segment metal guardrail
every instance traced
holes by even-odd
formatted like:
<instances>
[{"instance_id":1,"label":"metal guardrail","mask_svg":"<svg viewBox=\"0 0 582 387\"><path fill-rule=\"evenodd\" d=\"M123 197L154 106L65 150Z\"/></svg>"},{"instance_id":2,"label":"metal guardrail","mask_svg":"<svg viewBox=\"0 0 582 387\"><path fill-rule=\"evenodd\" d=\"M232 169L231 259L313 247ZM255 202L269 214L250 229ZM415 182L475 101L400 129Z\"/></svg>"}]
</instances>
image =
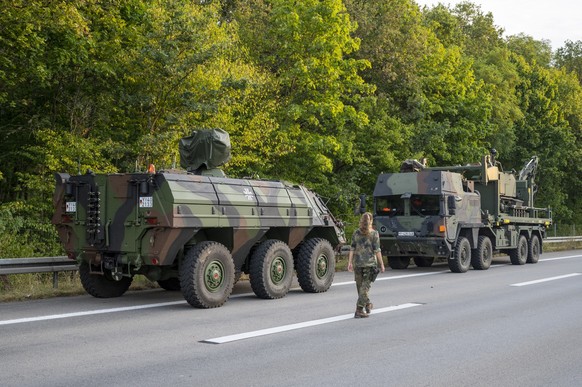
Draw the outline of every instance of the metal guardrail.
<instances>
[{"instance_id":1,"label":"metal guardrail","mask_svg":"<svg viewBox=\"0 0 582 387\"><path fill-rule=\"evenodd\" d=\"M53 287L58 288L58 273L64 271L74 271L78 270L78 264L65 256L58 256L56 257L24 258L10 258L0 259L0 275L17 274L25 274L47 272L53 272ZM571 237L549 237L544 239L544 243L554 243L577 242L582 241L582 236L575 236ZM347 249L342 249L340 255L347 255Z\"/></svg>"},{"instance_id":2,"label":"metal guardrail","mask_svg":"<svg viewBox=\"0 0 582 387\"><path fill-rule=\"evenodd\" d=\"M572 237L549 237L545 239L543 243L557 243L574 242L578 242L582 241L582 236L574 236Z\"/></svg>"},{"instance_id":3,"label":"metal guardrail","mask_svg":"<svg viewBox=\"0 0 582 387\"><path fill-rule=\"evenodd\" d=\"M58 256L56 257L22 258L12 258L0 259L0 275L15 274L23 274L49 272L53 272L53 288L58 288L58 273L64 271L76 271L78 267L77 263L65 256Z\"/></svg>"}]
</instances>

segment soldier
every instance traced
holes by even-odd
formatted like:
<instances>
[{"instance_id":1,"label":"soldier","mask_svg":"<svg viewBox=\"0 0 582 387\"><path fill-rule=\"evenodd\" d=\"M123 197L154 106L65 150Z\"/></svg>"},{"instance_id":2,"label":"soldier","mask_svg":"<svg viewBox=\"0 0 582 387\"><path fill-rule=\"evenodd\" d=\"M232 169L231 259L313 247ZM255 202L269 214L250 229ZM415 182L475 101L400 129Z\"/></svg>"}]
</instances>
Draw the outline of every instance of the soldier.
<instances>
[{"instance_id":1,"label":"soldier","mask_svg":"<svg viewBox=\"0 0 582 387\"><path fill-rule=\"evenodd\" d=\"M352 248L349 253L348 260L348 271L354 272L356 285L358 293L358 298L354 318L366 318L371 311L373 306L369 299L368 294L375 271L380 265L380 271L384 273L385 269L380 248L379 233L372 228L373 218L371 213L367 212L361 216L358 229L354 231L351 243ZM353 265L353 258L355 255L355 265Z\"/></svg>"}]
</instances>

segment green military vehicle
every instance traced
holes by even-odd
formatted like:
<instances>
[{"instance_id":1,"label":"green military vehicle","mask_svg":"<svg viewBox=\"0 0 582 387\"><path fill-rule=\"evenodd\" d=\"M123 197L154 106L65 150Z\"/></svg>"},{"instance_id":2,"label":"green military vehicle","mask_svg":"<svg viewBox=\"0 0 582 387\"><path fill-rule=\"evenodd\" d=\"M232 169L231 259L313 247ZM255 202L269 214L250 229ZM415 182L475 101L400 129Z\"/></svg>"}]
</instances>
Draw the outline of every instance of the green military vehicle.
<instances>
[{"instance_id":1,"label":"green military vehicle","mask_svg":"<svg viewBox=\"0 0 582 387\"><path fill-rule=\"evenodd\" d=\"M341 223L336 221L322 200L303 186L274 181L226 178L218 167L230 158L230 141L226 132L219 130L196 131L180 141L181 165L186 171L175 170L141 173L96 174L89 171L82 175L56 174L55 211L52 221L55 225L68 256L78 261L82 285L89 294L102 298L121 296L127 291L135 275L143 275L168 290L181 290L186 301L193 306L201 308L219 307L228 299L234 285L242 273L247 273L253 290L258 297L268 299L282 298L289 291L294 271L302 289L307 292L326 292L332 284L335 268L335 248L345 242Z\"/></svg>"},{"instance_id":2,"label":"green military vehicle","mask_svg":"<svg viewBox=\"0 0 582 387\"><path fill-rule=\"evenodd\" d=\"M552 220L550 208L534 208L534 195L537 190L534 180L539 158L532 157L518 175L503 171L499 162L495 161L494 149L491 154L484 156L480 163L460 166L426 168L424 164L414 160L407 160L403 165L400 173L379 174L374 191L375 224L380 236L382 250L392 269L404 269L408 267L412 258L418 267L430 267L436 259L446 259L451 271L459 273L466 272L472 264L474 269L484 270L489 269L494 252L506 252L510 257L511 263L515 265L537 262L542 251L542 244Z\"/></svg>"}]
</instances>

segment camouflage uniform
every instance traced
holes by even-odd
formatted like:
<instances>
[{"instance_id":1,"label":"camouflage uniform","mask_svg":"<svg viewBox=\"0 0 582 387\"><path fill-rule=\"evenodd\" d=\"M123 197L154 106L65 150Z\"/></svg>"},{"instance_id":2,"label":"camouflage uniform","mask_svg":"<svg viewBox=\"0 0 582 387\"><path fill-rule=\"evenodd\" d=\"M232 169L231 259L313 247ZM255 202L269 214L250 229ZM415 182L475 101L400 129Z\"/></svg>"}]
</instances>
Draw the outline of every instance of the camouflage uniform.
<instances>
[{"instance_id":1,"label":"camouflage uniform","mask_svg":"<svg viewBox=\"0 0 582 387\"><path fill-rule=\"evenodd\" d=\"M377 266L376 253L381 251L380 248L379 233L375 230L370 230L368 235L363 235L358 228L353 234L351 242L351 246L353 250L353 263L356 285L358 294L357 307L362 308L366 307L370 302L368 295L371 284L372 272Z\"/></svg>"}]
</instances>

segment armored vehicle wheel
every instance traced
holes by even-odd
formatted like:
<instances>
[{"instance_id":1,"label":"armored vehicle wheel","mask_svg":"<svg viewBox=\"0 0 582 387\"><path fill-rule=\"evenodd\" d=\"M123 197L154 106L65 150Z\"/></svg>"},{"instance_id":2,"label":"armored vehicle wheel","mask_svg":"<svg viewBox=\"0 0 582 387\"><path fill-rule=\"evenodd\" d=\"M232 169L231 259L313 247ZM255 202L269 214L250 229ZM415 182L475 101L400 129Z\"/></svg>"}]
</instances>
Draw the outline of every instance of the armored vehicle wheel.
<instances>
[{"instance_id":1,"label":"armored vehicle wheel","mask_svg":"<svg viewBox=\"0 0 582 387\"><path fill-rule=\"evenodd\" d=\"M492 261L493 253L492 248L492 244L490 238L482 235L478 240L478 245L476 249L472 250L471 255L471 263L474 269L481 270L485 270L489 269Z\"/></svg>"},{"instance_id":2,"label":"armored vehicle wheel","mask_svg":"<svg viewBox=\"0 0 582 387\"><path fill-rule=\"evenodd\" d=\"M278 240L268 240L261 243L254 252L251 258L250 263L249 277L252 289L259 298L268 299L275 299L284 297L288 292L291 286L293 271L293 258L292 253L288 246L283 242Z\"/></svg>"},{"instance_id":3,"label":"armored vehicle wheel","mask_svg":"<svg viewBox=\"0 0 582 387\"><path fill-rule=\"evenodd\" d=\"M540 253L540 242L538 236L534 234L531 238L529 242L528 254L526 263L536 263L539 261Z\"/></svg>"},{"instance_id":4,"label":"armored vehicle wheel","mask_svg":"<svg viewBox=\"0 0 582 387\"><path fill-rule=\"evenodd\" d=\"M180 270L180 283L183 296L190 305L200 308L211 308L218 307L224 304L231 294L234 283L234 276L235 270L233 261L229 250L223 245L217 242L209 241L204 241L199 243L187 251L184 257Z\"/></svg>"},{"instance_id":5,"label":"armored vehicle wheel","mask_svg":"<svg viewBox=\"0 0 582 387\"><path fill-rule=\"evenodd\" d=\"M173 277L174 278L170 278L163 280L158 280L157 282L159 286L163 289L170 291L178 291L182 288L180 286L180 282L179 278Z\"/></svg>"},{"instance_id":6,"label":"armored vehicle wheel","mask_svg":"<svg viewBox=\"0 0 582 387\"><path fill-rule=\"evenodd\" d=\"M388 264L392 269L397 270L405 269L409 266L410 262L410 257L388 257Z\"/></svg>"},{"instance_id":7,"label":"armored vehicle wheel","mask_svg":"<svg viewBox=\"0 0 582 387\"><path fill-rule=\"evenodd\" d=\"M316 293L327 291L332 284L335 272L335 254L331 245L327 240L319 238L314 238L305 241L301 246L298 253L296 268L298 280L301 287L305 292Z\"/></svg>"},{"instance_id":8,"label":"armored vehicle wheel","mask_svg":"<svg viewBox=\"0 0 582 387\"><path fill-rule=\"evenodd\" d=\"M431 267L434 262L434 258L420 257L414 257L413 260L416 266L419 267Z\"/></svg>"},{"instance_id":9,"label":"armored vehicle wheel","mask_svg":"<svg viewBox=\"0 0 582 387\"><path fill-rule=\"evenodd\" d=\"M123 277L118 281L114 279L107 270L103 275L99 274L90 274L90 264L86 262L82 262L79 267L79 272L82 285L87 292L89 294L97 298L113 298L122 296L129 288L132 282L133 278L129 277Z\"/></svg>"},{"instance_id":10,"label":"armored vehicle wheel","mask_svg":"<svg viewBox=\"0 0 582 387\"><path fill-rule=\"evenodd\" d=\"M520 235L516 249L512 249L509 251L509 255L512 265L524 265L526 262L528 254L528 245L526 237L524 235Z\"/></svg>"},{"instance_id":11,"label":"armored vehicle wheel","mask_svg":"<svg viewBox=\"0 0 582 387\"><path fill-rule=\"evenodd\" d=\"M460 236L457 241L452 257L448 260L448 264L451 271L457 273L462 273L467 272L469 268L471 263L471 246L469 240L465 237Z\"/></svg>"}]
</instances>

